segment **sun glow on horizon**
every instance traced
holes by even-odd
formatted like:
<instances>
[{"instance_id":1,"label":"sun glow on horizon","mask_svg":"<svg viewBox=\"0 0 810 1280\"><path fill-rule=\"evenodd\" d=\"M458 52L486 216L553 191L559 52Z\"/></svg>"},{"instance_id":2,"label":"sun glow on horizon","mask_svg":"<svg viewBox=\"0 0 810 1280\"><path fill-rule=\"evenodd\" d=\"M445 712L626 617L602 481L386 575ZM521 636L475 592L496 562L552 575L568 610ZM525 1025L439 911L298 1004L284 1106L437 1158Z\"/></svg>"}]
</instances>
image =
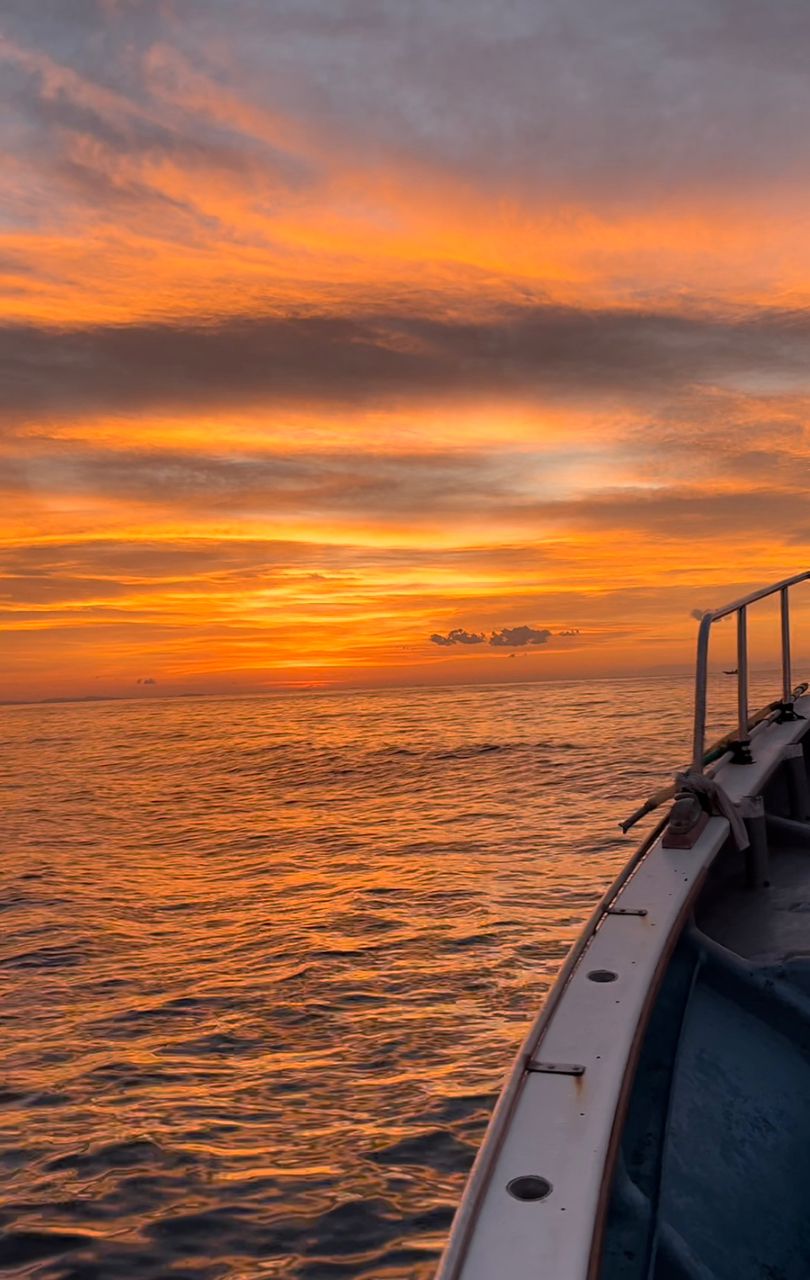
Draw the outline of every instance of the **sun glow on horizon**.
<instances>
[{"instance_id":1,"label":"sun glow on horizon","mask_svg":"<svg viewBox=\"0 0 810 1280\"><path fill-rule=\"evenodd\" d=\"M806 167L784 135L798 108L766 43L755 57L773 109L754 118L734 93L742 57L731 35L706 64L700 43L687 61L659 5L648 19L658 61L647 77L649 125L628 88L648 55L623 26L624 6L573 5L570 42L541 9L517 5L494 31L487 20L446 25L426 6L434 63L425 63L401 14L390 15L396 41L307 3L274 43L243 4L188 12L180 0L147 17L134 6L89 4L92 20L10 18L0 48L10 87L0 259L6 394L0 413L0 606L4 636L0 698L126 693L146 675L162 690L431 683L550 678L680 668L691 661L693 610L804 566L810 547L807 509L810 240L805 233ZM430 635L480 635L525 627L548 636L504 651L481 641L435 644ZM590 33L604 26L598 57Z\"/></svg>"}]
</instances>

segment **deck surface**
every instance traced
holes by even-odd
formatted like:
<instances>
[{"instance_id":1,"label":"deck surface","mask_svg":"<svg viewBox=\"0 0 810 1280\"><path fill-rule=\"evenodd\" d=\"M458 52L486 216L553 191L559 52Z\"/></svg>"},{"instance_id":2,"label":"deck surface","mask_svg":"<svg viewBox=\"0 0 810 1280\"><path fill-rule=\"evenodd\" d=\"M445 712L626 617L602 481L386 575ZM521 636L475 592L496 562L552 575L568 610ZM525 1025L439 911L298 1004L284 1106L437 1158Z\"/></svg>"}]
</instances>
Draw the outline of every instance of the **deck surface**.
<instances>
[{"instance_id":1,"label":"deck surface","mask_svg":"<svg viewBox=\"0 0 810 1280\"><path fill-rule=\"evenodd\" d=\"M753 890L746 888L741 882L726 884L722 895L709 902L699 914L698 924L702 931L725 947L746 959L763 964L775 964L795 957L810 956L810 837L806 844L771 845L769 871L770 887Z\"/></svg>"}]
</instances>

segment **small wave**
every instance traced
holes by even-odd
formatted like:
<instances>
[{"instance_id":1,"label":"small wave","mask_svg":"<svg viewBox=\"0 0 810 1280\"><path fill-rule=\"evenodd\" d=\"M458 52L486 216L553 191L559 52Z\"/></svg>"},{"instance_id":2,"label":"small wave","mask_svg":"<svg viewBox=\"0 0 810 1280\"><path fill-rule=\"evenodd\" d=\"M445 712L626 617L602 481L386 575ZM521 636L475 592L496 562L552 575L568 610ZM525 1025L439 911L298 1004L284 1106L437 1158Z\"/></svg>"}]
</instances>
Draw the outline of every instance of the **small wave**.
<instances>
[{"instance_id":1,"label":"small wave","mask_svg":"<svg viewBox=\"0 0 810 1280\"><path fill-rule=\"evenodd\" d=\"M43 1164L46 1170L53 1173L69 1170L83 1176L95 1176L114 1170L168 1163L181 1164L182 1160L177 1156L172 1157L154 1140L144 1137L139 1137L106 1144L93 1151L74 1151L51 1159Z\"/></svg>"},{"instance_id":2,"label":"small wave","mask_svg":"<svg viewBox=\"0 0 810 1280\"><path fill-rule=\"evenodd\" d=\"M0 968L19 969L55 969L76 967L86 962L89 958L86 952L76 947L60 946L47 946L22 952L0 959Z\"/></svg>"},{"instance_id":3,"label":"small wave","mask_svg":"<svg viewBox=\"0 0 810 1280\"><path fill-rule=\"evenodd\" d=\"M434 758L442 760L463 760L490 753L514 750L517 744L503 744L481 743L436 753Z\"/></svg>"},{"instance_id":4,"label":"small wave","mask_svg":"<svg viewBox=\"0 0 810 1280\"><path fill-rule=\"evenodd\" d=\"M392 1165L416 1165L446 1172L466 1172L471 1165L475 1155L475 1148L443 1128L436 1128L411 1137L407 1137L396 1143L371 1151L367 1157L377 1163Z\"/></svg>"},{"instance_id":5,"label":"small wave","mask_svg":"<svg viewBox=\"0 0 810 1280\"><path fill-rule=\"evenodd\" d=\"M11 1231L0 1232L0 1256L3 1260L0 1265L4 1269L12 1269L47 1258L65 1254L85 1247L93 1243L93 1237L82 1234L54 1231Z\"/></svg>"}]
</instances>

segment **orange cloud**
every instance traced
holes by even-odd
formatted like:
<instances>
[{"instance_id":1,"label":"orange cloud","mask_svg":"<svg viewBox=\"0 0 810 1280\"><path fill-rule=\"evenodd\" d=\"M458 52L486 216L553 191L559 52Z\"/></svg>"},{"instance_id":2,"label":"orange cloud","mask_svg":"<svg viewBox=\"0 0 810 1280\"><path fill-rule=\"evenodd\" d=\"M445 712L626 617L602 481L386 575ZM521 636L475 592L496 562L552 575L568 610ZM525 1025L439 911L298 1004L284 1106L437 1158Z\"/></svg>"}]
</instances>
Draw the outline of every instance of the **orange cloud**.
<instances>
[{"instance_id":1,"label":"orange cloud","mask_svg":"<svg viewBox=\"0 0 810 1280\"><path fill-rule=\"evenodd\" d=\"M730 142L723 156L678 152L679 181L649 183L657 160L622 99L623 76L605 66L604 112L628 131L595 139L593 111L568 110L536 112L504 93L501 144L475 147L441 80L425 85L425 100L447 106L428 118L392 84L375 117L362 97L385 74L384 47L357 84L336 65L324 81L319 41L288 31L312 82L264 74L260 54L199 18L200 42L165 10L143 31L143 16L108 6L99 20L123 23L128 54L108 69L59 32L40 49L22 21L0 49L16 92L4 169L9 218L0 240L5 401L0 408L0 613L5 635L0 697L126 692L145 670L164 692L326 684L560 677L689 663L694 609L794 567L810 548L806 501L810 244L800 229L807 180L798 171L751 183ZM525 626L548 636L510 664L507 645L431 645L430 636L469 633L518 637ZM477 48L467 25L471 64L500 77L501 43ZM752 621L752 644L767 658L774 632L767 618ZM434 53L454 88L455 64L437 30ZM333 16L340 49L374 36L348 30ZM472 98L463 99L482 130L497 126ZM722 185L710 180L720 161L731 166ZM709 147L701 121L692 147Z\"/></svg>"}]
</instances>

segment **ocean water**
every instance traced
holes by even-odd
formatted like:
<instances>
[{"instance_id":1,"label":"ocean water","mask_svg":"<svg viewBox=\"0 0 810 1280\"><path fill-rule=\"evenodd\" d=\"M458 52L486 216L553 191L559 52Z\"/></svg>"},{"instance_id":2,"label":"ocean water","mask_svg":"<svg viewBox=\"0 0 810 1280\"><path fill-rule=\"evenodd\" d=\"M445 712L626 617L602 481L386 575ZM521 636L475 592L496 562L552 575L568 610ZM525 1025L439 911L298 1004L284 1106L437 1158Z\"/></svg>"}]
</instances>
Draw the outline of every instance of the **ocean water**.
<instances>
[{"instance_id":1,"label":"ocean water","mask_svg":"<svg viewBox=\"0 0 810 1280\"><path fill-rule=\"evenodd\" d=\"M658 679L0 708L3 887L0 909L0 1272L44 1279L324 1280L431 1277L504 1072L583 920L640 836L622 837L616 823L688 757L691 683ZM715 689L729 705L732 680Z\"/></svg>"}]
</instances>

